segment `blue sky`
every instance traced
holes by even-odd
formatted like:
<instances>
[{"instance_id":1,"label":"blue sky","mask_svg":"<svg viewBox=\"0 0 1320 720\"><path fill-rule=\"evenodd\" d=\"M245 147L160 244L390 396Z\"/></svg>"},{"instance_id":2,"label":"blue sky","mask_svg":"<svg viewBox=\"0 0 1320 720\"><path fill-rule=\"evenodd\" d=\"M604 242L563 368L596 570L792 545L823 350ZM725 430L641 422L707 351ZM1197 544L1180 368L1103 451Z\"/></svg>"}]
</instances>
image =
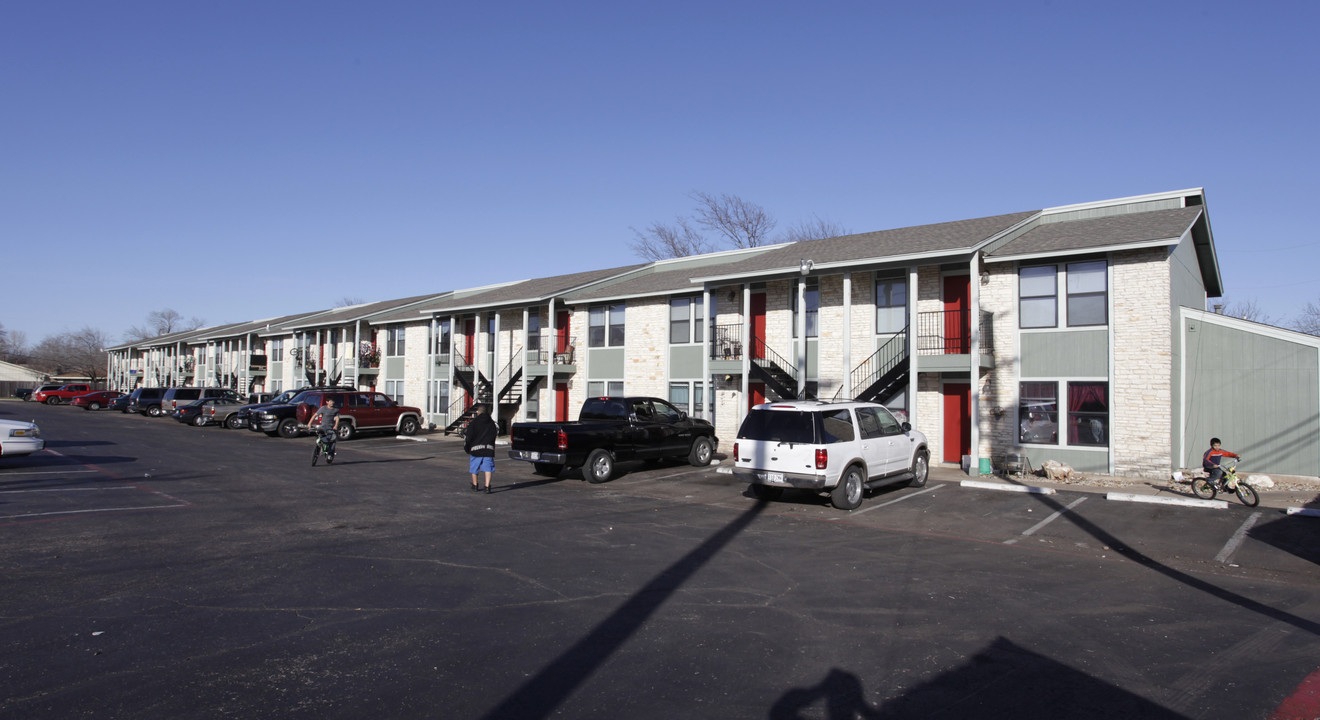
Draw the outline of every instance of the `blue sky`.
<instances>
[{"instance_id":1,"label":"blue sky","mask_svg":"<svg viewBox=\"0 0 1320 720\"><path fill-rule=\"evenodd\" d=\"M1204 186L1229 301L1252 301L1278 324L1288 324L1307 302L1320 302L1320 242L1306 220L1315 204L1320 55L1311 36L1320 23L1320 4L1310 2L680 2L444 2L8 3L0 29L1 236L8 262L0 290L0 323L35 344L47 335L91 325L117 341L152 310L167 308L217 324L333 307L346 297L372 301L634 263L631 229L691 212L690 191L733 193L767 207L782 228L818 216L862 232Z\"/></svg>"}]
</instances>

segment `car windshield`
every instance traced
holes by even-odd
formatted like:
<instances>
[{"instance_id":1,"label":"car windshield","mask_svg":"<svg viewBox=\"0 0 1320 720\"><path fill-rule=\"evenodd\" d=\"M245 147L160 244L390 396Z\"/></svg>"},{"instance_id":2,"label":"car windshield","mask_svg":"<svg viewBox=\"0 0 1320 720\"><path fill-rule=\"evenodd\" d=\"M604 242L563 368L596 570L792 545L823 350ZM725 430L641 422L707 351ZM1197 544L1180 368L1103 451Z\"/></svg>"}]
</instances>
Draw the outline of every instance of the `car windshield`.
<instances>
[{"instance_id":1,"label":"car windshield","mask_svg":"<svg viewBox=\"0 0 1320 720\"><path fill-rule=\"evenodd\" d=\"M743 439L792 443L815 443L815 431L814 414L809 412L760 410L753 409L744 421L736 437Z\"/></svg>"}]
</instances>

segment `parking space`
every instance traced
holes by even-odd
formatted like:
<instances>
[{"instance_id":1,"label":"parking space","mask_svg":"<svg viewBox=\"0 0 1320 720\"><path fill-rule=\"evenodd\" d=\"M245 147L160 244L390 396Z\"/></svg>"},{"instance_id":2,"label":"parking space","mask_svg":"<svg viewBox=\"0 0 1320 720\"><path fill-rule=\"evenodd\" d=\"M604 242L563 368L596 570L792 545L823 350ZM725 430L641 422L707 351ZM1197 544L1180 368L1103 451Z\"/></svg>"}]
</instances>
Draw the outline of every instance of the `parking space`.
<instances>
[{"instance_id":1,"label":"parking space","mask_svg":"<svg viewBox=\"0 0 1320 720\"><path fill-rule=\"evenodd\" d=\"M0 513L7 573L12 654L33 671L14 676L12 712L27 715L217 716L198 709L224 706L231 715L294 714L484 717L498 707L544 707L566 717L769 717L810 688L839 688L879 716L901 717L906 702L980 694L1012 707L1026 677L1033 687L1083 688L1067 700L1108 716L1132 716L1131 698L1141 698L1148 717L1266 717L1315 667L1319 649L1320 522L1265 508L1221 510L1114 502L1097 492L1009 493L964 488L957 472L936 471L926 487L875 491L852 513L833 509L824 494L786 493L781 501L761 504L727 473L677 462L622 464L617 479L597 485L570 471L557 478L538 477L530 464L499 458L492 495L470 493L461 441L434 434L412 441L379 434L341 443L335 466L310 466L310 438L290 440L148 419L40 408L38 420L54 452L0 462ZM977 717L975 706L949 708L940 699L930 706L952 716ZM1254 662L1205 668L1206 657L1247 657ZM1239 690L1226 699L1216 691L1231 679Z\"/></svg>"}]
</instances>

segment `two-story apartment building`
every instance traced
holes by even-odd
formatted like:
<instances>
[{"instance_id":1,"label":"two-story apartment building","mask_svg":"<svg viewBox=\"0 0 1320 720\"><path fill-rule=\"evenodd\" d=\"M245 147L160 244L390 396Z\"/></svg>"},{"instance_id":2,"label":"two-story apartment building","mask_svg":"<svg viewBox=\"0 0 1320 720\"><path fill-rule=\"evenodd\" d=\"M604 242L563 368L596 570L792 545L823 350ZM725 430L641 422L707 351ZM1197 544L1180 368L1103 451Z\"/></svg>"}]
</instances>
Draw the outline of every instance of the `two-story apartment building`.
<instances>
[{"instance_id":1,"label":"two-story apartment building","mask_svg":"<svg viewBox=\"0 0 1320 720\"><path fill-rule=\"evenodd\" d=\"M140 358L171 357L160 348L219 343L220 355L198 355L208 382L241 382L242 352L265 354L267 385L333 380L377 387L410 404L422 405L434 427L460 431L473 402L497 400L504 419L570 419L588 396L618 393L656 395L716 423L718 436L731 443L748 408L756 403L790 397L861 397L901 411L930 438L934 462L968 463L973 471L1013 455L1037 465L1052 458L1087 472L1156 475L1194 463L1207 430L1225 426L1242 432L1234 447L1257 446L1278 472L1320 476L1320 348L1314 338L1205 313L1206 299L1224 294L1203 191L1195 189L720 253L494 285L311 314L253 333L261 342L237 340L251 330L231 325L192 339L160 338L130 348ZM1250 420L1222 424L1204 395L1212 376L1216 388L1230 381L1263 398L1278 398L1273 383L1283 376L1301 392L1285 412L1248 401ZM1267 375L1207 346L1208 339L1250 346L1276 366ZM168 361L143 360L145 368L166 368Z\"/></svg>"}]
</instances>

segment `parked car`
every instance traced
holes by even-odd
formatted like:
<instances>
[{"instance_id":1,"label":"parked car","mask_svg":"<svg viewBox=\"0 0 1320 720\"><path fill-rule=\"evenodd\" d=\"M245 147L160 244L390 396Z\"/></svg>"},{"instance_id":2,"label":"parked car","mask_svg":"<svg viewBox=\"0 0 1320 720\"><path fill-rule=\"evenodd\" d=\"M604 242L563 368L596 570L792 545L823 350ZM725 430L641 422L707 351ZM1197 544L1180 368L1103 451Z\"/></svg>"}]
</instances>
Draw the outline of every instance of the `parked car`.
<instances>
[{"instance_id":1,"label":"parked car","mask_svg":"<svg viewBox=\"0 0 1320 720\"><path fill-rule=\"evenodd\" d=\"M5 420L0 420L0 455L5 457L25 455L41 451L45 445L44 441L40 436L39 426L32 422Z\"/></svg>"},{"instance_id":2,"label":"parked car","mask_svg":"<svg viewBox=\"0 0 1320 720\"><path fill-rule=\"evenodd\" d=\"M238 399L237 393L231 389L216 387L172 387L166 389L161 401L161 408L164 413L171 414L179 408L197 400L215 397L227 397Z\"/></svg>"},{"instance_id":3,"label":"parked car","mask_svg":"<svg viewBox=\"0 0 1320 720\"><path fill-rule=\"evenodd\" d=\"M128 413L128 407L132 399L131 393L129 394L123 394L111 401L107 409L120 411L122 413Z\"/></svg>"},{"instance_id":4,"label":"parked car","mask_svg":"<svg viewBox=\"0 0 1320 720\"><path fill-rule=\"evenodd\" d=\"M375 431L394 431L403 435L414 435L420 430L422 413L419 408L399 405L383 393L357 390L303 390L286 405L272 405L252 414L250 429L284 437L296 437L302 433L307 423L327 399L334 399L341 413L338 435L341 440L347 440L362 432Z\"/></svg>"},{"instance_id":5,"label":"parked car","mask_svg":"<svg viewBox=\"0 0 1320 720\"><path fill-rule=\"evenodd\" d=\"M926 437L907 422L900 422L885 406L873 403L801 400L756 405L742 422L733 449L735 477L750 484L753 495L762 500L778 499L786 487L830 492L831 503L837 508L850 510L859 507L866 489L904 482L913 487L924 486L928 478L929 452Z\"/></svg>"},{"instance_id":6,"label":"parked car","mask_svg":"<svg viewBox=\"0 0 1320 720\"><path fill-rule=\"evenodd\" d=\"M126 411L154 417L162 414L161 404L166 388L157 387L137 388L131 394L131 398Z\"/></svg>"},{"instance_id":7,"label":"parked car","mask_svg":"<svg viewBox=\"0 0 1320 720\"><path fill-rule=\"evenodd\" d=\"M211 397L199 399L185 405L176 408L171 414L178 422L189 424L200 427L212 423L218 413L221 422L227 414L235 411L242 406L242 402L236 398L228 397Z\"/></svg>"},{"instance_id":8,"label":"parked car","mask_svg":"<svg viewBox=\"0 0 1320 720\"><path fill-rule=\"evenodd\" d=\"M251 423L251 414L260 412L271 406L280 405L286 405L300 393L310 390L339 390L352 392L355 388L336 386L331 387L308 387L286 390L266 401L243 406L229 418L227 426L232 429L245 427L257 431L261 431L259 427L254 427Z\"/></svg>"},{"instance_id":9,"label":"parked car","mask_svg":"<svg viewBox=\"0 0 1320 720\"><path fill-rule=\"evenodd\" d=\"M32 399L37 402L41 402L51 405L64 404L70 402L74 397L93 391L92 387L85 383L73 383L63 385L51 390L47 390L45 385L33 393Z\"/></svg>"},{"instance_id":10,"label":"parked car","mask_svg":"<svg viewBox=\"0 0 1320 720\"><path fill-rule=\"evenodd\" d=\"M616 462L636 459L685 458L694 466L708 466L718 445L713 426L704 419L692 418L664 400L648 397L601 397L588 399L580 410L578 422L513 423L511 430L509 458L533 462L537 473L557 476L565 467L582 467L584 476L592 483L601 483L610 479Z\"/></svg>"},{"instance_id":11,"label":"parked car","mask_svg":"<svg viewBox=\"0 0 1320 720\"><path fill-rule=\"evenodd\" d=\"M23 398L26 401L33 401L37 393L41 392L43 393L57 390L64 385L61 383L47 384L43 384L31 390L27 396Z\"/></svg>"},{"instance_id":12,"label":"parked car","mask_svg":"<svg viewBox=\"0 0 1320 720\"><path fill-rule=\"evenodd\" d=\"M97 410L108 407L116 399L122 396L122 392L109 390L107 391L98 391L85 394L74 397L70 402L71 405L81 407L85 410Z\"/></svg>"},{"instance_id":13,"label":"parked car","mask_svg":"<svg viewBox=\"0 0 1320 720\"><path fill-rule=\"evenodd\" d=\"M270 402L278 395L275 393L270 393L262 392L260 393L250 393L246 400L246 404L258 404Z\"/></svg>"},{"instance_id":14,"label":"parked car","mask_svg":"<svg viewBox=\"0 0 1320 720\"><path fill-rule=\"evenodd\" d=\"M237 423L237 413L241 408L246 406L242 401L234 398L224 397L222 398L212 398L201 401L203 405L202 414L203 424L210 425L221 425L232 430L240 426Z\"/></svg>"},{"instance_id":15,"label":"parked car","mask_svg":"<svg viewBox=\"0 0 1320 720\"><path fill-rule=\"evenodd\" d=\"M18 388L13 392L13 397L26 401L29 400L35 388Z\"/></svg>"}]
</instances>

